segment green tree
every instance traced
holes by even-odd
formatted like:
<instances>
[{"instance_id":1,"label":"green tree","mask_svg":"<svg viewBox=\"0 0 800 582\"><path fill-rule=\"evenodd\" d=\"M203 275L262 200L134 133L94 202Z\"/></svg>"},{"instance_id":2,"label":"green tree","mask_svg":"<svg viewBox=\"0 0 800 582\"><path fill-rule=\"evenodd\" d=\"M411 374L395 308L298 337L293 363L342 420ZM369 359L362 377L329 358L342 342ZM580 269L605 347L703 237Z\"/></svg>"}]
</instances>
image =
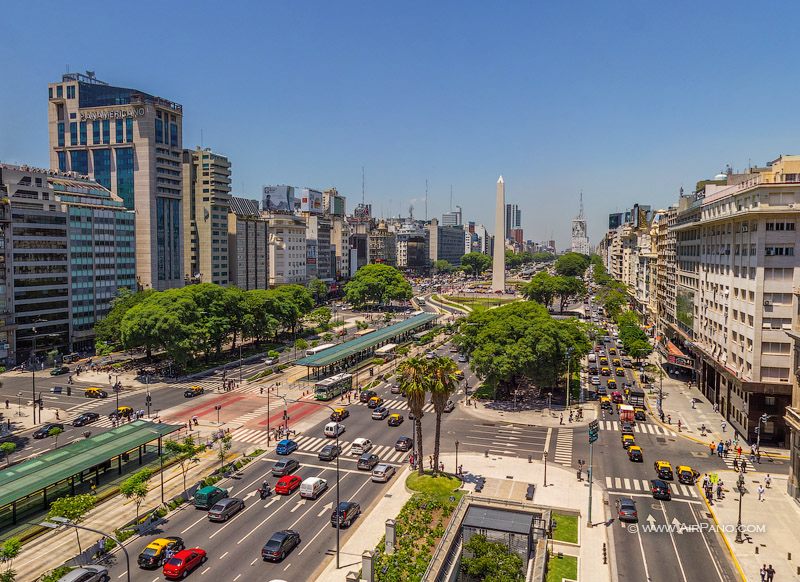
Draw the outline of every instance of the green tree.
<instances>
[{"instance_id":1,"label":"green tree","mask_svg":"<svg viewBox=\"0 0 800 582\"><path fill-rule=\"evenodd\" d=\"M326 299L329 291L326 283L318 278L313 278L307 283L307 288L313 297L316 304L319 305Z\"/></svg>"},{"instance_id":2,"label":"green tree","mask_svg":"<svg viewBox=\"0 0 800 582\"><path fill-rule=\"evenodd\" d=\"M398 368L398 383L401 389L406 395L410 411L414 415L416 455L418 462L418 471L421 476L424 470L424 461L422 441L422 431L421 420L423 416L423 409L430 384L430 377L427 360L418 356L403 361Z\"/></svg>"},{"instance_id":3,"label":"green tree","mask_svg":"<svg viewBox=\"0 0 800 582\"><path fill-rule=\"evenodd\" d=\"M293 284L291 285L284 285L272 290L271 291L274 300L270 305L271 310L277 310L281 313L272 313L287 329L294 333L301 319L307 314L311 312L314 307L314 302L313 298L307 289L300 285ZM281 309L281 306L290 306L289 310Z\"/></svg>"},{"instance_id":4,"label":"green tree","mask_svg":"<svg viewBox=\"0 0 800 582\"><path fill-rule=\"evenodd\" d=\"M307 319L313 323L318 327L325 329L329 327L332 316L332 310L326 307L319 307L308 313Z\"/></svg>"},{"instance_id":5,"label":"green tree","mask_svg":"<svg viewBox=\"0 0 800 582\"><path fill-rule=\"evenodd\" d=\"M297 350L300 350L302 352L308 349L309 345L306 340L302 338L298 338L294 343L295 359L297 356Z\"/></svg>"},{"instance_id":6,"label":"green tree","mask_svg":"<svg viewBox=\"0 0 800 582\"><path fill-rule=\"evenodd\" d=\"M555 278L545 271L541 271L532 277L531 281L523 285L521 291L524 297L529 300L534 301L548 308L556 295Z\"/></svg>"},{"instance_id":7,"label":"green tree","mask_svg":"<svg viewBox=\"0 0 800 582\"><path fill-rule=\"evenodd\" d=\"M255 339L256 345L259 345L264 338L275 335L279 328L279 321L271 309L275 307L274 297L269 290L256 290L245 291L243 305L242 332L243 336Z\"/></svg>"},{"instance_id":8,"label":"green tree","mask_svg":"<svg viewBox=\"0 0 800 582\"><path fill-rule=\"evenodd\" d=\"M5 458L8 467L10 467L10 455L16 451L16 444L12 442L4 442L0 444L0 452L2 452Z\"/></svg>"},{"instance_id":9,"label":"green tree","mask_svg":"<svg viewBox=\"0 0 800 582\"><path fill-rule=\"evenodd\" d=\"M347 302L357 307L369 304L388 304L394 301L409 300L412 296L412 287L399 270L391 266L383 264L369 264L360 268L352 279L345 286L345 294Z\"/></svg>"},{"instance_id":10,"label":"green tree","mask_svg":"<svg viewBox=\"0 0 800 582\"><path fill-rule=\"evenodd\" d=\"M545 252L540 252L536 253L533 253L531 258L533 262L538 263L548 262L554 260L556 256L551 253Z\"/></svg>"},{"instance_id":11,"label":"green tree","mask_svg":"<svg viewBox=\"0 0 800 582\"><path fill-rule=\"evenodd\" d=\"M469 540L464 545L461 566L462 572L471 578L485 582L520 582L524 581L523 570L523 560L505 545L498 542L491 542L482 534L471 535Z\"/></svg>"},{"instance_id":12,"label":"green tree","mask_svg":"<svg viewBox=\"0 0 800 582\"><path fill-rule=\"evenodd\" d=\"M224 465L225 457L232 447L232 435L228 433L224 433L222 437L217 439L218 444L217 457L220 461L221 468L225 466Z\"/></svg>"},{"instance_id":13,"label":"green tree","mask_svg":"<svg viewBox=\"0 0 800 582\"><path fill-rule=\"evenodd\" d=\"M428 362L429 389L435 415L434 466L434 473L438 473L439 465L441 430L441 418L447 403L458 388L459 380L456 374L458 367L450 357L438 356Z\"/></svg>"},{"instance_id":14,"label":"green tree","mask_svg":"<svg viewBox=\"0 0 800 582\"><path fill-rule=\"evenodd\" d=\"M510 250L505 250L505 264L506 268L511 269L515 269L521 266L523 262L522 256Z\"/></svg>"},{"instance_id":15,"label":"green tree","mask_svg":"<svg viewBox=\"0 0 800 582\"><path fill-rule=\"evenodd\" d=\"M433 264L433 268L436 273L450 273L454 271L455 267L448 261L444 259L438 259Z\"/></svg>"},{"instance_id":16,"label":"green tree","mask_svg":"<svg viewBox=\"0 0 800 582\"><path fill-rule=\"evenodd\" d=\"M574 277L580 277L584 274L589 265L589 259L587 256L572 252L569 252L559 257L555 263L555 270L558 275Z\"/></svg>"},{"instance_id":17,"label":"green tree","mask_svg":"<svg viewBox=\"0 0 800 582\"><path fill-rule=\"evenodd\" d=\"M120 288L117 292L117 296L111 301L111 308L107 315L95 325L96 341L108 344L109 346L119 345L121 338L121 324L125 314L134 306L142 301L150 295L157 292L153 290L134 292L127 288Z\"/></svg>"},{"instance_id":18,"label":"green tree","mask_svg":"<svg viewBox=\"0 0 800 582\"><path fill-rule=\"evenodd\" d=\"M559 276L554 278L553 283L553 288L559 299L560 305L559 311L563 313L566 304L571 301L586 293L586 287L582 281L575 277Z\"/></svg>"},{"instance_id":19,"label":"green tree","mask_svg":"<svg viewBox=\"0 0 800 582\"><path fill-rule=\"evenodd\" d=\"M224 287L224 292L221 299L223 310L227 317L229 330L232 334L232 347L236 349L237 339L243 333L244 319L247 313L245 303L245 292L239 288L234 286Z\"/></svg>"},{"instance_id":20,"label":"green tree","mask_svg":"<svg viewBox=\"0 0 800 582\"><path fill-rule=\"evenodd\" d=\"M485 272L491 265L492 259L487 255L477 252L470 252L461 257L461 267L466 271L471 273L475 276L478 276Z\"/></svg>"},{"instance_id":21,"label":"green tree","mask_svg":"<svg viewBox=\"0 0 800 582\"><path fill-rule=\"evenodd\" d=\"M136 508L136 519L139 520L139 512L141 505L145 500L149 490L148 482L152 475L151 469L142 469L123 481L120 485L120 493L127 499L134 501Z\"/></svg>"},{"instance_id":22,"label":"green tree","mask_svg":"<svg viewBox=\"0 0 800 582\"><path fill-rule=\"evenodd\" d=\"M85 516L90 511L95 507L97 499L93 494L80 494L80 495L60 497L54 500L51 504L48 513L48 518L61 517L78 524ZM78 554L82 552L79 535L79 530L74 527L78 546Z\"/></svg>"},{"instance_id":23,"label":"green tree","mask_svg":"<svg viewBox=\"0 0 800 582\"><path fill-rule=\"evenodd\" d=\"M54 448L57 449L58 445L58 436L65 431L58 427L51 427L48 432L48 436L53 437L54 437Z\"/></svg>"},{"instance_id":24,"label":"green tree","mask_svg":"<svg viewBox=\"0 0 800 582\"><path fill-rule=\"evenodd\" d=\"M183 440L179 441L167 438L164 442L164 448L167 455L175 458L181 469L183 478L183 490L186 491L186 477L189 467L189 463L196 462L196 455L204 449L204 445L197 444L191 436L187 436Z\"/></svg>"},{"instance_id":25,"label":"green tree","mask_svg":"<svg viewBox=\"0 0 800 582\"><path fill-rule=\"evenodd\" d=\"M0 546L0 563L3 564L3 569L0 573L0 582L14 582L16 579L16 572L12 569L13 561L19 554L21 550L22 544L19 538L13 537L5 539Z\"/></svg>"}]
</instances>

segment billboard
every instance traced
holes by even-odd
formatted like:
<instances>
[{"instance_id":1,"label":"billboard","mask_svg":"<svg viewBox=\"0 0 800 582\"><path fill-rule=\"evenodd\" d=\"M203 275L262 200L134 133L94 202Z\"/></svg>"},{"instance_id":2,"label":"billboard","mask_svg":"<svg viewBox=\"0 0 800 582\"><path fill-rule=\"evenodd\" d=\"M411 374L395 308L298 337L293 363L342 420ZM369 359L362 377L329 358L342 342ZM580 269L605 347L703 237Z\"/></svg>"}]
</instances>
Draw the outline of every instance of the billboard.
<instances>
[{"instance_id":1,"label":"billboard","mask_svg":"<svg viewBox=\"0 0 800 582\"><path fill-rule=\"evenodd\" d=\"M608 226L609 230L613 230L617 228L623 224L623 213L613 213L609 215L609 221Z\"/></svg>"},{"instance_id":2,"label":"billboard","mask_svg":"<svg viewBox=\"0 0 800 582\"><path fill-rule=\"evenodd\" d=\"M318 191L306 188L298 190L300 202L300 212L307 212L315 214L322 214L323 210L322 197L322 193Z\"/></svg>"},{"instance_id":3,"label":"billboard","mask_svg":"<svg viewBox=\"0 0 800 582\"><path fill-rule=\"evenodd\" d=\"M280 186L264 186L262 191L263 195L262 202L262 207L264 211L290 213L295 210L296 204L294 194L294 187L282 185Z\"/></svg>"}]
</instances>

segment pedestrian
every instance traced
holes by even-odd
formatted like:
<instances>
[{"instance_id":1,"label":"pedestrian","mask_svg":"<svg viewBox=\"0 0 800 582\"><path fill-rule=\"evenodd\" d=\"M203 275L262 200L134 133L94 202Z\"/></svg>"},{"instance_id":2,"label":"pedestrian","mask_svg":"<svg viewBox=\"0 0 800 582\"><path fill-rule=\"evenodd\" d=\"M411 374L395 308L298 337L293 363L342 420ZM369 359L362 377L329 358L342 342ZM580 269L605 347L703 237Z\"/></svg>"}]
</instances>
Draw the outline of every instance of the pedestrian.
<instances>
[{"instance_id":1,"label":"pedestrian","mask_svg":"<svg viewBox=\"0 0 800 582\"><path fill-rule=\"evenodd\" d=\"M463 475L463 465L460 464L458 467L458 475L461 476Z\"/></svg>"},{"instance_id":2,"label":"pedestrian","mask_svg":"<svg viewBox=\"0 0 800 582\"><path fill-rule=\"evenodd\" d=\"M742 452L742 448L741 446L737 446L736 448L737 452L737 456L740 457L741 457Z\"/></svg>"},{"instance_id":3,"label":"pedestrian","mask_svg":"<svg viewBox=\"0 0 800 582\"><path fill-rule=\"evenodd\" d=\"M706 497L710 505L713 505L713 495L711 487L709 487L706 491Z\"/></svg>"},{"instance_id":4,"label":"pedestrian","mask_svg":"<svg viewBox=\"0 0 800 582\"><path fill-rule=\"evenodd\" d=\"M767 572L767 565L763 564L759 572L760 574L761 582L766 582Z\"/></svg>"},{"instance_id":5,"label":"pedestrian","mask_svg":"<svg viewBox=\"0 0 800 582\"><path fill-rule=\"evenodd\" d=\"M715 402L713 408L715 413L717 413L719 410L719 404Z\"/></svg>"},{"instance_id":6,"label":"pedestrian","mask_svg":"<svg viewBox=\"0 0 800 582\"><path fill-rule=\"evenodd\" d=\"M775 571L771 563L768 567L767 570L767 579L766 577L767 582L773 582Z\"/></svg>"},{"instance_id":7,"label":"pedestrian","mask_svg":"<svg viewBox=\"0 0 800 582\"><path fill-rule=\"evenodd\" d=\"M670 426L671 424L671 415L667 415L667 422Z\"/></svg>"},{"instance_id":8,"label":"pedestrian","mask_svg":"<svg viewBox=\"0 0 800 582\"><path fill-rule=\"evenodd\" d=\"M59 415L59 411L57 408L55 412L56 418L58 420L60 419Z\"/></svg>"},{"instance_id":9,"label":"pedestrian","mask_svg":"<svg viewBox=\"0 0 800 582\"><path fill-rule=\"evenodd\" d=\"M768 473L765 478L765 484L766 488L770 488L771 486L771 477Z\"/></svg>"},{"instance_id":10,"label":"pedestrian","mask_svg":"<svg viewBox=\"0 0 800 582\"><path fill-rule=\"evenodd\" d=\"M710 450L710 455L713 456L714 454L715 447L715 443L712 441L709 446Z\"/></svg>"},{"instance_id":11,"label":"pedestrian","mask_svg":"<svg viewBox=\"0 0 800 582\"><path fill-rule=\"evenodd\" d=\"M759 502L764 500L765 489L763 485L764 484L759 484L758 489L757 487L758 498Z\"/></svg>"},{"instance_id":12,"label":"pedestrian","mask_svg":"<svg viewBox=\"0 0 800 582\"><path fill-rule=\"evenodd\" d=\"M429 456L429 466L432 471L434 467L433 455Z\"/></svg>"},{"instance_id":13,"label":"pedestrian","mask_svg":"<svg viewBox=\"0 0 800 582\"><path fill-rule=\"evenodd\" d=\"M721 426L722 433L723 432L727 431L726 430L727 425L726 421L722 421Z\"/></svg>"},{"instance_id":14,"label":"pedestrian","mask_svg":"<svg viewBox=\"0 0 800 582\"><path fill-rule=\"evenodd\" d=\"M722 441L720 441L717 446L717 453L718 457L722 458L722 454L724 447L724 445Z\"/></svg>"},{"instance_id":15,"label":"pedestrian","mask_svg":"<svg viewBox=\"0 0 800 582\"><path fill-rule=\"evenodd\" d=\"M440 472L444 472L444 463L442 462L440 462L440 467L439 465L440 471Z\"/></svg>"},{"instance_id":16,"label":"pedestrian","mask_svg":"<svg viewBox=\"0 0 800 582\"><path fill-rule=\"evenodd\" d=\"M8 409L10 405L10 403L8 399L6 399L5 402L5 408Z\"/></svg>"},{"instance_id":17,"label":"pedestrian","mask_svg":"<svg viewBox=\"0 0 800 582\"><path fill-rule=\"evenodd\" d=\"M681 430L681 428L682 424L680 419L679 419L677 424L678 428L679 433Z\"/></svg>"},{"instance_id":18,"label":"pedestrian","mask_svg":"<svg viewBox=\"0 0 800 582\"><path fill-rule=\"evenodd\" d=\"M560 425L563 425L564 424L563 419L564 421L563 417L563 413L561 413L560 416Z\"/></svg>"},{"instance_id":19,"label":"pedestrian","mask_svg":"<svg viewBox=\"0 0 800 582\"><path fill-rule=\"evenodd\" d=\"M570 411L569 416L569 423L572 423L573 421L573 413L574 412Z\"/></svg>"},{"instance_id":20,"label":"pedestrian","mask_svg":"<svg viewBox=\"0 0 800 582\"><path fill-rule=\"evenodd\" d=\"M746 473L746 469L747 463L746 459L742 459L741 462L741 469L742 473Z\"/></svg>"},{"instance_id":21,"label":"pedestrian","mask_svg":"<svg viewBox=\"0 0 800 582\"><path fill-rule=\"evenodd\" d=\"M723 496L722 482L718 481L716 489L717 500L721 500Z\"/></svg>"},{"instance_id":22,"label":"pedestrian","mask_svg":"<svg viewBox=\"0 0 800 582\"><path fill-rule=\"evenodd\" d=\"M693 398L691 402L691 405L692 409L696 409L696 404L694 398Z\"/></svg>"}]
</instances>

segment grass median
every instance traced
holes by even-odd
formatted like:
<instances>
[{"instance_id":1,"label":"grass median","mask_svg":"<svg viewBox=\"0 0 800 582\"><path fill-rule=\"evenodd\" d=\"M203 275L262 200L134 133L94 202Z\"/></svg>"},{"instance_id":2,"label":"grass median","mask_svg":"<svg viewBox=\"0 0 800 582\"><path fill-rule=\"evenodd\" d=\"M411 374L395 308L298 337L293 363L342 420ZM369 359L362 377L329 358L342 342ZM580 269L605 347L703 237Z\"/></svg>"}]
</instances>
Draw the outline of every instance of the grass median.
<instances>
[{"instance_id":1,"label":"grass median","mask_svg":"<svg viewBox=\"0 0 800 582\"><path fill-rule=\"evenodd\" d=\"M557 526L553 531L553 540L578 544L578 520L577 516L562 514L553 512L551 518L556 521Z\"/></svg>"},{"instance_id":2,"label":"grass median","mask_svg":"<svg viewBox=\"0 0 800 582\"><path fill-rule=\"evenodd\" d=\"M548 559L546 581L549 582L560 582L564 579L571 580L578 580L578 559L574 556L563 555L560 557L556 554L551 554Z\"/></svg>"}]
</instances>

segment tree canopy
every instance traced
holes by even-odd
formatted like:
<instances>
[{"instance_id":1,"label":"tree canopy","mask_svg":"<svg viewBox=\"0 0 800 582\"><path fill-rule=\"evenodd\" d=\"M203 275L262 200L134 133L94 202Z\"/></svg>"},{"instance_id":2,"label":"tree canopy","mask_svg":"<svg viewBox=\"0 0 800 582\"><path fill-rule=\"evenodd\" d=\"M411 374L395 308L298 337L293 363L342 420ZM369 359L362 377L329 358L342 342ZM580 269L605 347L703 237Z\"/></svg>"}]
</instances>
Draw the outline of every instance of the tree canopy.
<instances>
[{"instance_id":1,"label":"tree canopy","mask_svg":"<svg viewBox=\"0 0 800 582\"><path fill-rule=\"evenodd\" d=\"M534 302L516 302L498 308L473 312L462 323L455 341L470 357L470 366L475 373L484 378L486 383L494 389L497 398L506 398L513 389L556 385L559 376L567 370L567 349L572 348L571 364L577 364L581 356L589 350L590 344L580 324L574 319L559 320L552 318L544 307Z\"/></svg>"},{"instance_id":2,"label":"tree canopy","mask_svg":"<svg viewBox=\"0 0 800 582\"><path fill-rule=\"evenodd\" d=\"M548 308L554 298L558 297L560 305L560 311L563 312L565 307L568 302L586 293L586 288L582 281L574 277L560 276L553 276L544 271L536 274L529 283L522 286L522 293L527 299L535 301Z\"/></svg>"},{"instance_id":3,"label":"tree canopy","mask_svg":"<svg viewBox=\"0 0 800 582\"><path fill-rule=\"evenodd\" d=\"M482 533L471 536L464 545L461 564L462 571L471 579L480 580L484 582L520 582L524 581L523 570L524 564L522 558L502 543L489 541Z\"/></svg>"},{"instance_id":4,"label":"tree canopy","mask_svg":"<svg viewBox=\"0 0 800 582\"><path fill-rule=\"evenodd\" d=\"M480 275L488 269L491 265L492 261L491 257L482 253L474 252L470 252L461 257L461 263L462 269L476 276Z\"/></svg>"},{"instance_id":5,"label":"tree canopy","mask_svg":"<svg viewBox=\"0 0 800 582\"><path fill-rule=\"evenodd\" d=\"M435 272L440 273L450 273L456 270L454 266L447 260L443 259L439 259L433 263L433 268Z\"/></svg>"},{"instance_id":6,"label":"tree canopy","mask_svg":"<svg viewBox=\"0 0 800 582\"><path fill-rule=\"evenodd\" d=\"M590 262L588 256L577 253L569 252L557 258L555 265L555 270L558 275L574 277L584 276L583 275L589 266Z\"/></svg>"},{"instance_id":7,"label":"tree canopy","mask_svg":"<svg viewBox=\"0 0 800 582\"><path fill-rule=\"evenodd\" d=\"M625 349L630 356L638 360L646 357L654 350L646 333L640 327L638 318L635 313L628 311L619 315L616 319L619 330L619 337L622 342Z\"/></svg>"},{"instance_id":8,"label":"tree canopy","mask_svg":"<svg viewBox=\"0 0 800 582\"><path fill-rule=\"evenodd\" d=\"M412 296L412 287L399 270L391 266L383 264L369 264L360 268L352 279L345 286L345 294L347 302L359 307L369 304L388 304L394 301L410 300Z\"/></svg>"},{"instance_id":9,"label":"tree canopy","mask_svg":"<svg viewBox=\"0 0 800 582\"><path fill-rule=\"evenodd\" d=\"M311 294L317 304L321 303L327 298L328 292L328 286L325 282L318 278L313 278L308 282L307 287L308 290Z\"/></svg>"}]
</instances>

